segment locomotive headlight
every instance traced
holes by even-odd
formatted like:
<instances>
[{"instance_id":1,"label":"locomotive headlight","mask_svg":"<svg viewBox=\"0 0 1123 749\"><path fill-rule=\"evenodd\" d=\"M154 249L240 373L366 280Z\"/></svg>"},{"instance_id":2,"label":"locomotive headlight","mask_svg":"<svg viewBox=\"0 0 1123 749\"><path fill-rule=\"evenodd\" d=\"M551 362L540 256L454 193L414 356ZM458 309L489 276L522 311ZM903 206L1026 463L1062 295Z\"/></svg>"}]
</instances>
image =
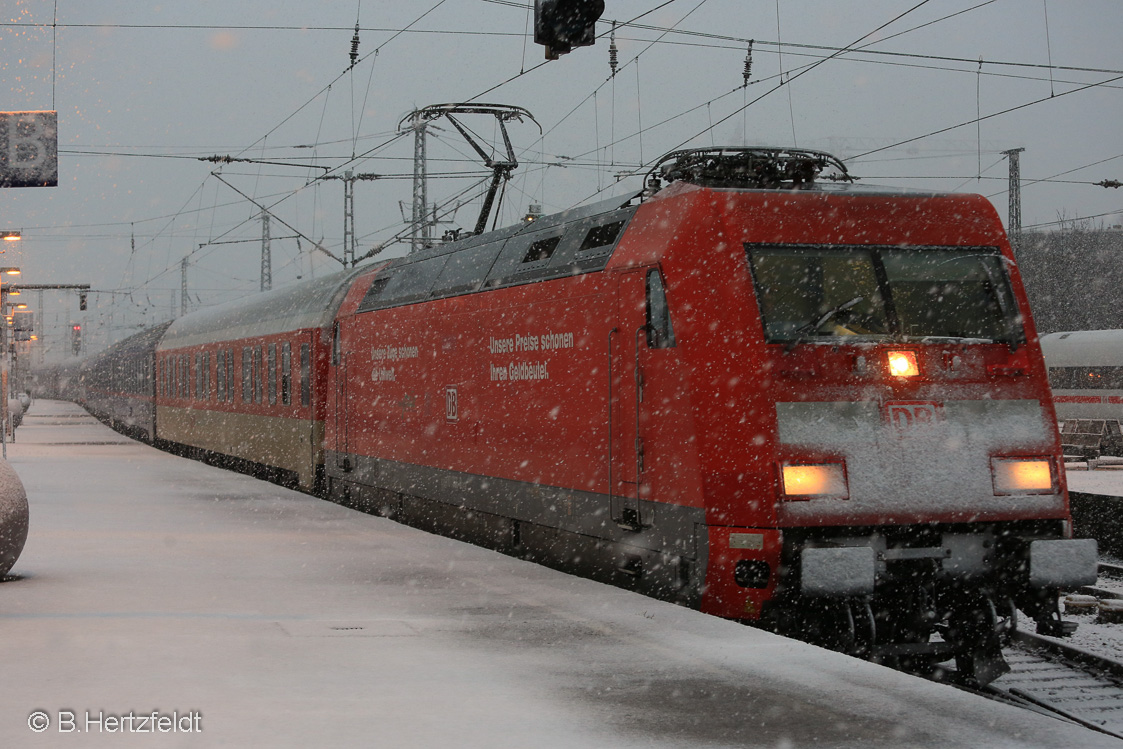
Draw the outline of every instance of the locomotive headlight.
<instances>
[{"instance_id":1,"label":"locomotive headlight","mask_svg":"<svg viewBox=\"0 0 1123 749\"><path fill-rule=\"evenodd\" d=\"M1026 494L1052 494L1056 492L1056 478L1051 460L1044 458L991 458L994 492L997 495Z\"/></svg>"},{"instance_id":2,"label":"locomotive headlight","mask_svg":"<svg viewBox=\"0 0 1123 749\"><path fill-rule=\"evenodd\" d=\"M890 374L897 377L914 377L919 375L919 370L916 353L914 351L902 350L891 350L887 352L888 367Z\"/></svg>"},{"instance_id":3,"label":"locomotive headlight","mask_svg":"<svg viewBox=\"0 0 1123 749\"><path fill-rule=\"evenodd\" d=\"M840 463L808 464L782 463L782 493L787 499L800 500L819 498L831 498L844 499L848 498L848 489L844 464Z\"/></svg>"}]
</instances>

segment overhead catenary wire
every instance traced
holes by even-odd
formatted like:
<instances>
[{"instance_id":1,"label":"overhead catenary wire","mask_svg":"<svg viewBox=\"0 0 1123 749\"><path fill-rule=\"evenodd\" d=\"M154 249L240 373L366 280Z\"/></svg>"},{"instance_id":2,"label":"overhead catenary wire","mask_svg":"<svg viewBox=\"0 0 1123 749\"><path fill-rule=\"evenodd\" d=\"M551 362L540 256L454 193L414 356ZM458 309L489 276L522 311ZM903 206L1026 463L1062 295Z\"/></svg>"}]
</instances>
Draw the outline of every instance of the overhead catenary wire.
<instances>
[{"instance_id":1,"label":"overhead catenary wire","mask_svg":"<svg viewBox=\"0 0 1123 749\"><path fill-rule=\"evenodd\" d=\"M625 140L629 137L634 138L643 138L645 133L650 133L654 127L655 127L660 123L656 123L652 125L644 126L641 119L641 123L636 133L621 139L621 141ZM260 152L265 152L266 148L270 153L274 153L276 148L274 140L270 139L268 143L261 143ZM600 141L600 136L598 131L598 135L594 144L594 152L599 154L602 149L603 144ZM318 163L324 163L324 160L329 158L322 153L316 152L313 158ZM790 46L785 44L782 48L784 50L789 50L785 53L795 55L800 53L793 50ZM717 109L720 111L721 108L713 107L711 102L716 101L712 99L705 105L709 113L710 109ZM320 133L317 132L316 137L313 143L318 146L320 143ZM547 168L551 168L547 165L543 165L541 169L534 170L540 173L544 172ZM316 184L316 180L314 179L314 175L309 175L309 184ZM1051 76L1054 68L1050 65L1042 67L1047 67ZM357 148L352 148L352 158L356 157ZM232 172L226 171L225 173L229 178L235 176ZM571 163L566 165L576 168L578 168L576 164ZM520 5L525 8L530 8L528 4L524 3ZM182 231L183 226L176 227L176 231ZM524 162L529 166L532 162L528 160ZM597 103L594 94L594 108ZM357 136L357 128L353 135ZM990 71L986 71L986 74L990 75ZM617 142L615 137L611 141ZM628 165L628 168L632 168L633 165ZM984 3L981 5L987 5L991 3ZM525 33L524 35L524 48L525 46ZM637 79L638 77L638 64L637 66ZM355 142L354 136L351 143ZM713 131L711 128L711 136L713 135ZM651 70L650 65L647 70ZM649 136L648 141L652 140ZM265 179L264 175L260 178ZM315 236L314 231L311 235ZM958 12L967 12L966 10ZM373 66L371 69L373 75ZM978 8L982 6L974 6ZM325 103L325 111L326 109L326 101ZM712 119L712 117L708 117L708 119ZM796 71L793 68L793 73ZM327 162L330 163L330 158ZM322 122L322 115L321 117L321 124ZM345 26L340 28L346 28ZM777 49L781 49L779 46ZM303 225L302 223L297 225ZM976 113L978 116L979 112ZM657 41L656 43L661 43ZM642 141L641 146L642 148Z\"/></svg>"}]
</instances>

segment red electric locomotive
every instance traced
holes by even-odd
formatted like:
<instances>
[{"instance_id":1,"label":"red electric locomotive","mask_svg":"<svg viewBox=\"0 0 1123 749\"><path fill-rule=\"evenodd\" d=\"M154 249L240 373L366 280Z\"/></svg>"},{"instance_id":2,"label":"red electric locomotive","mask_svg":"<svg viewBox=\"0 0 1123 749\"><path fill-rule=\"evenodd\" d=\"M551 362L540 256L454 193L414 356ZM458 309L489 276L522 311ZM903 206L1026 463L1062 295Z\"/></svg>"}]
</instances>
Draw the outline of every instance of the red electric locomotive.
<instances>
[{"instance_id":1,"label":"red electric locomotive","mask_svg":"<svg viewBox=\"0 0 1123 749\"><path fill-rule=\"evenodd\" d=\"M671 153L653 174L641 202L611 201L414 253L356 277L338 310L326 383L325 468L330 496L430 528L731 618L751 621L877 659L922 669L953 658L966 676L985 683L1004 670L999 647L1020 608L1043 632L1063 633L1055 591L1095 580L1096 543L1071 538L1066 492L1044 366L1021 283L998 216L983 197L825 184L824 169L845 177L845 167L828 154L794 149L706 149Z\"/></svg>"}]
</instances>

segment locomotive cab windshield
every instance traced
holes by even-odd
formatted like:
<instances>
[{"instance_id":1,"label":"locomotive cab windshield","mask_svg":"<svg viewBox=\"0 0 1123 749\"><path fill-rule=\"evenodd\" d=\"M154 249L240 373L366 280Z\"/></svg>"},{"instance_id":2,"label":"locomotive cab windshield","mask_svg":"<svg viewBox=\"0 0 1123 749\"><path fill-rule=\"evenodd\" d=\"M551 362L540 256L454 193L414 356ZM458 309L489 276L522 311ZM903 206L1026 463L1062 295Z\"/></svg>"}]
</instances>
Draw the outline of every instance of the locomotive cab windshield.
<instances>
[{"instance_id":1,"label":"locomotive cab windshield","mask_svg":"<svg viewBox=\"0 0 1123 749\"><path fill-rule=\"evenodd\" d=\"M853 341L966 339L977 342L1019 344L1026 338L998 248L925 248L770 245L747 248L767 342L795 345L804 341L849 339Z\"/></svg>"}]
</instances>

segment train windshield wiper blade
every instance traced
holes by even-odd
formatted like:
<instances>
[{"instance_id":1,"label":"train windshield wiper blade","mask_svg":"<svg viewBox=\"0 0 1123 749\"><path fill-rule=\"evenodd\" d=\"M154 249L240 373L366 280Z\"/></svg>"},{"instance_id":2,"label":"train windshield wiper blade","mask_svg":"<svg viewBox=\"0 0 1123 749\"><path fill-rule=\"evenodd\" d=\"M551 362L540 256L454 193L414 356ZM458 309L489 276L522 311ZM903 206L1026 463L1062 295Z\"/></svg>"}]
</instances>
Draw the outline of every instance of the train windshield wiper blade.
<instances>
[{"instance_id":1,"label":"train windshield wiper blade","mask_svg":"<svg viewBox=\"0 0 1123 749\"><path fill-rule=\"evenodd\" d=\"M807 334L816 331L826 323L840 313L853 307L864 300L864 296L859 295L841 304L837 305L826 312L815 321L806 324L795 330L796 337L788 343L787 350L789 351L807 340Z\"/></svg>"}]
</instances>

